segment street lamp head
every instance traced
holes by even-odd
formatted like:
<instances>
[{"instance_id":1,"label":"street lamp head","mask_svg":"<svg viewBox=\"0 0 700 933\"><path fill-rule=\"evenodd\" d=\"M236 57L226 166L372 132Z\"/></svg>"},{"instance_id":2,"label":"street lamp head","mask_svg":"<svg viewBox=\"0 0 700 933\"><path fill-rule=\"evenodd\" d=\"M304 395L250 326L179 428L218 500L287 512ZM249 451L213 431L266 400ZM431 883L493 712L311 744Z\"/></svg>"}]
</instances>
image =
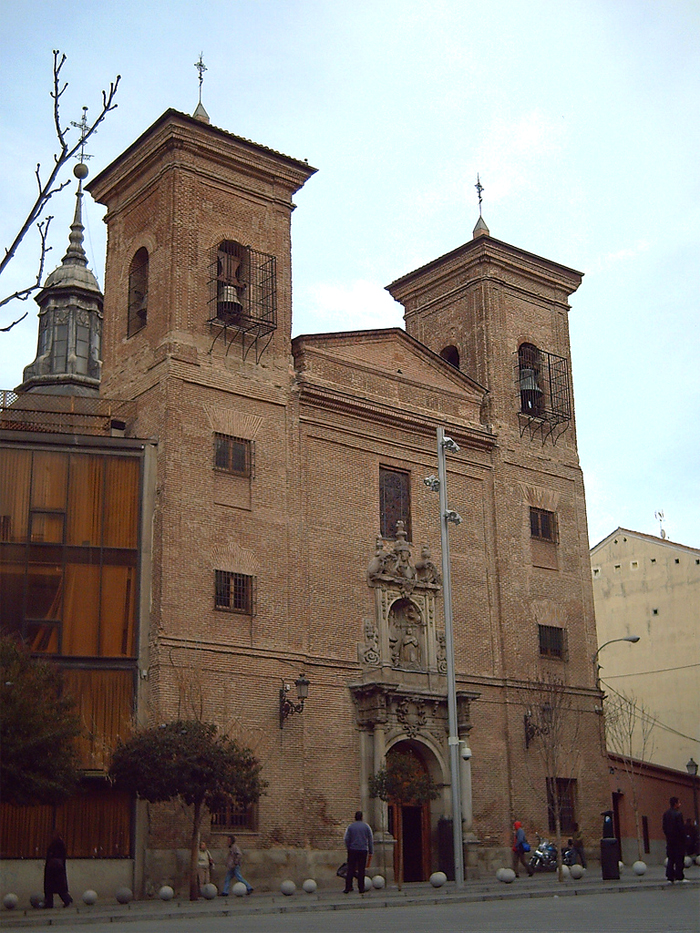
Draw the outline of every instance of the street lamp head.
<instances>
[{"instance_id":1,"label":"street lamp head","mask_svg":"<svg viewBox=\"0 0 700 933\"><path fill-rule=\"evenodd\" d=\"M442 441L442 445L444 449L453 453L456 453L460 451L460 448L457 444L451 437L445 436Z\"/></svg>"},{"instance_id":2,"label":"street lamp head","mask_svg":"<svg viewBox=\"0 0 700 933\"><path fill-rule=\"evenodd\" d=\"M627 636L623 639L631 643L636 643L640 641L640 636L632 635L634 636Z\"/></svg>"},{"instance_id":3,"label":"street lamp head","mask_svg":"<svg viewBox=\"0 0 700 933\"><path fill-rule=\"evenodd\" d=\"M688 774L692 777L697 776L698 770L698 763L691 757L689 761L687 762L686 767Z\"/></svg>"}]
</instances>

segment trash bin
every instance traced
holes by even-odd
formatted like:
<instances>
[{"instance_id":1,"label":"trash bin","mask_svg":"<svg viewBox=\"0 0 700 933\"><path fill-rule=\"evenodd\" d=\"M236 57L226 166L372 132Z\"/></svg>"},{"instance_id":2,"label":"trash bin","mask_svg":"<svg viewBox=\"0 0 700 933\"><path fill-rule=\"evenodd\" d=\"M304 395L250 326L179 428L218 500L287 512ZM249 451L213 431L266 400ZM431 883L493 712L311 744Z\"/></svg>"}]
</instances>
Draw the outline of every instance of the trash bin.
<instances>
[{"instance_id":1,"label":"trash bin","mask_svg":"<svg viewBox=\"0 0 700 933\"><path fill-rule=\"evenodd\" d=\"M603 880L619 880L620 876L618 854L618 840L615 838L607 837L600 840L601 854L601 868Z\"/></svg>"}]
</instances>

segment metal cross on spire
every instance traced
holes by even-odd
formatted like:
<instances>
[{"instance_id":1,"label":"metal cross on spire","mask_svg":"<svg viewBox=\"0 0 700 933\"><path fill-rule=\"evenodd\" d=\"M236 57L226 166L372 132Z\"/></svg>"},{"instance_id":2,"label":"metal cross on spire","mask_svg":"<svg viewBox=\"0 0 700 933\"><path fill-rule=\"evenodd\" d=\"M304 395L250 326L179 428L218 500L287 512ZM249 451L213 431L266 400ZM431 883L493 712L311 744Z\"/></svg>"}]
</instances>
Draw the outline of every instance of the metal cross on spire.
<instances>
[{"instance_id":1,"label":"metal cross on spire","mask_svg":"<svg viewBox=\"0 0 700 933\"><path fill-rule=\"evenodd\" d=\"M198 70L199 74L199 104L203 103L202 102L202 93L203 75L207 68L203 62L203 52L200 52L200 56L198 62L195 63L194 67Z\"/></svg>"},{"instance_id":2,"label":"metal cross on spire","mask_svg":"<svg viewBox=\"0 0 700 933\"><path fill-rule=\"evenodd\" d=\"M477 173L477 182L475 186L478 193L479 210L480 218L482 215L482 193L485 187L481 185L480 180L479 173Z\"/></svg>"},{"instance_id":3,"label":"metal cross on spire","mask_svg":"<svg viewBox=\"0 0 700 933\"><path fill-rule=\"evenodd\" d=\"M80 151L75 153L75 158L79 160L80 163L84 163L88 159L92 158L92 155L85 153L85 144L89 129L90 129L87 119L88 106L83 106L82 111L82 117L80 122L71 121L72 126L80 130Z\"/></svg>"}]
</instances>

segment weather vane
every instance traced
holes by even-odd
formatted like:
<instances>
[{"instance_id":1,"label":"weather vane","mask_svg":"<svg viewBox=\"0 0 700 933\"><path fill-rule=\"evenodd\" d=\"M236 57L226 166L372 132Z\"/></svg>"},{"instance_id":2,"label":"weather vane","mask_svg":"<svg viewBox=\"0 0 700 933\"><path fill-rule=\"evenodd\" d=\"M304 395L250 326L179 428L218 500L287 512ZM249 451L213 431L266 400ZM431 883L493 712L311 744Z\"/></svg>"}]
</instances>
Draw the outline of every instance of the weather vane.
<instances>
[{"instance_id":1,"label":"weather vane","mask_svg":"<svg viewBox=\"0 0 700 933\"><path fill-rule=\"evenodd\" d=\"M478 193L479 210L480 218L482 215L482 193L484 189L480 182L479 173L477 173L477 182L475 186Z\"/></svg>"},{"instance_id":2,"label":"weather vane","mask_svg":"<svg viewBox=\"0 0 700 933\"><path fill-rule=\"evenodd\" d=\"M200 56L198 62L195 63L194 67L198 70L199 74L199 104L203 103L202 102L202 93L203 75L207 68L203 62L203 52L200 52Z\"/></svg>"},{"instance_id":3,"label":"weather vane","mask_svg":"<svg viewBox=\"0 0 700 933\"><path fill-rule=\"evenodd\" d=\"M82 117L80 122L71 121L72 126L80 130L81 134L80 141L80 152L75 154L75 158L79 160L80 163L84 163L88 159L92 158L92 155L85 153L85 143L89 129L89 125L87 119L88 106L83 106L82 111Z\"/></svg>"}]
</instances>

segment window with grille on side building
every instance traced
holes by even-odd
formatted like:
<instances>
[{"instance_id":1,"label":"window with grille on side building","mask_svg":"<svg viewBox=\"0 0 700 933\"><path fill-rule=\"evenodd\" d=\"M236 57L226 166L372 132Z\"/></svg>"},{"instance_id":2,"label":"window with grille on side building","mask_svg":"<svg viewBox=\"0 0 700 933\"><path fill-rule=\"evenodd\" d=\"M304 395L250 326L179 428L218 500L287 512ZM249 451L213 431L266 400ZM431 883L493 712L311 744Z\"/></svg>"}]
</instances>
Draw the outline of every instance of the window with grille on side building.
<instances>
[{"instance_id":1,"label":"window with grille on side building","mask_svg":"<svg viewBox=\"0 0 700 933\"><path fill-rule=\"evenodd\" d=\"M241 573L219 570L215 570L215 609L237 613L252 615L253 611L253 577Z\"/></svg>"},{"instance_id":2,"label":"window with grille on side building","mask_svg":"<svg viewBox=\"0 0 700 933\"><path fill-rule=\"evenodd\" d=\"M217 433L214 437L214 465L216 469L236 475L246 477L252 477L252 442L245 439Z\"/></svg>"},{"instance_id":3,"label":"window with grille on side building","mask_svg":"<svg viewBox=\"0 0 700 933\"><path fill-rule=\"evenodd\" d=\"M407 539L412 541L411 528L410 501L410 476L409 472L388 468L380 467L379 474L380 514L380 531L383 538L392 539L396 537L397 521L403 521Z\"/></svg>"},{"instance_id":4,"label":"window with grille on side building","mask_svg":"<svg viewBox=\"0 0 700 933\"><path fill-rule=\"evenodd\" d=\"M554 778L549 777L547 781L548 813L549 821L549 831L554 833L556 829L555 812L555 791L558 798L560 821L560 826L562 833L573 833L576 829L576 812L575 808L576 800L576 779Z\"/></svg>"},{"instance_id":5,"label":"window with grille on side building","mask_svg":"<svg viewBox=\"0 0 700 933\"><path fill-rule=\"evenodd\" d=\"M538 625L539 643L539 652L541 657L557 658L562 660L566 660L566 630L557 626L540 625Z\"/></svg>"},{"instance_id":6,"label":"window with grille on side building","mask_svg":"<svg viewBox=\"0 0 700 933\"><path fill-rule=\"evenodd\" d=\"M257 805L251 805L245 808L241 808L234 804L227 804L211 809L211 832L257 831Z\"/></svg>"}]
</instances>

